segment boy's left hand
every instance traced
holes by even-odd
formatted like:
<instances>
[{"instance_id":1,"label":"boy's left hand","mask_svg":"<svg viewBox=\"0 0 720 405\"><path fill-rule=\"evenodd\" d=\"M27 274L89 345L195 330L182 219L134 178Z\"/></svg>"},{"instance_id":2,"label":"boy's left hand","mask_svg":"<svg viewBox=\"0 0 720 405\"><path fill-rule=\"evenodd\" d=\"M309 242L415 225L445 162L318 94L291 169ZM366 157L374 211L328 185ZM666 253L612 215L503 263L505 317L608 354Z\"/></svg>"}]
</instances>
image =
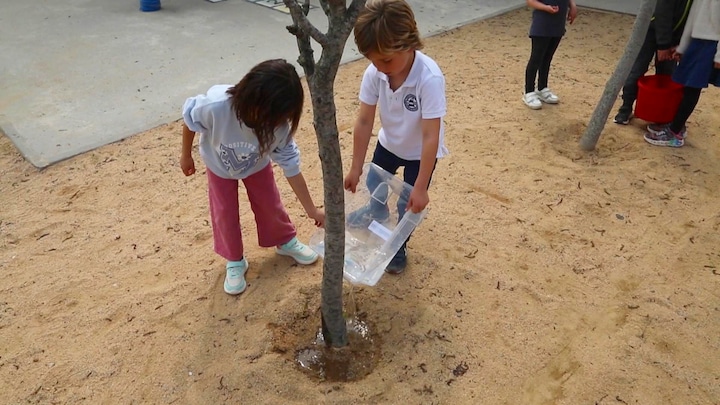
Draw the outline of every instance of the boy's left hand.
<instances>
[{"instance_id":1,"label":"boy's left hand","mask_svg":"<svg viewBox=\"0 0 720 405\"><path fill-rule=\"evenodd\" d=\"M427 189L417 188L413 188L410 194L407 206L406 208L414 213L418 213L422 211L426 207L429 202L429 197Z\"/></svg>"}]
</instances>

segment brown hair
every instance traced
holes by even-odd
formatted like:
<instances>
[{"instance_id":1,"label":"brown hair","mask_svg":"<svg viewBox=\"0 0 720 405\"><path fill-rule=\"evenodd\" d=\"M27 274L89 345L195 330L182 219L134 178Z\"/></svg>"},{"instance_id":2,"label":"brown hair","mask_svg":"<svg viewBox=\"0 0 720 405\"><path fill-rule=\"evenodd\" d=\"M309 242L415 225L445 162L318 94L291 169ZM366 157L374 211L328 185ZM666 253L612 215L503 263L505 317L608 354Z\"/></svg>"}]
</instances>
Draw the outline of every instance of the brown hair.
<instances>
[{"instance_id":1,"label":"brown hair","mask_svg":"<svg viewBox=\"0 0 720 405\"><path fill-rule=\"evenodd\" d=\"M371 52L376 52L384 55L401 51L422 49L423 45L417 27L413 11L405 0L368 0L364 9L360 12L354 27L355 42L360 52L365 55Z\"/></svg>"},{"instance_id":2,"label":"brown hair","mask_svg":"<svg viewBox=\"0 0 720 405\"><path fill-rule=\"evenodd\" d=\"M290 136L288 140L292 138L297 129L303 108L304 98L304 91L299 77L295 68L284 59L275 59L262 62L255 66L234 86L227 90L232 104L232 108L240 122L252 130L258 139L261 155L265 154L275 140L275 129L290 122Z\"/></svg>"}]
</instances>

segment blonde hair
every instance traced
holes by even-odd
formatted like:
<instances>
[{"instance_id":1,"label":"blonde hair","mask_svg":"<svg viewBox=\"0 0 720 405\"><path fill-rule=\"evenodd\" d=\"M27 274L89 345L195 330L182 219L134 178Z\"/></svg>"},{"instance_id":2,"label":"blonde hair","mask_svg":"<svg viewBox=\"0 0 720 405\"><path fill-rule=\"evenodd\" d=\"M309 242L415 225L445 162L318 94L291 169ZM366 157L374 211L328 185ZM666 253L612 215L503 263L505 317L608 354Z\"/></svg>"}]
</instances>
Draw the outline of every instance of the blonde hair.
<instances>
[{"instance_id":1,"label":"blonde hair","mask_svg":"<svg viewBox=\"0 0 720 405\"><path fill-rule=\"evenodd\" d=\"M364 55L373 52L385 55L401 51L422 49L423 44L418 31L413 11L405 0L368 0L364 9L360 12L354 27L355 42L360 52Z\"/></svg>"}]
</instances>

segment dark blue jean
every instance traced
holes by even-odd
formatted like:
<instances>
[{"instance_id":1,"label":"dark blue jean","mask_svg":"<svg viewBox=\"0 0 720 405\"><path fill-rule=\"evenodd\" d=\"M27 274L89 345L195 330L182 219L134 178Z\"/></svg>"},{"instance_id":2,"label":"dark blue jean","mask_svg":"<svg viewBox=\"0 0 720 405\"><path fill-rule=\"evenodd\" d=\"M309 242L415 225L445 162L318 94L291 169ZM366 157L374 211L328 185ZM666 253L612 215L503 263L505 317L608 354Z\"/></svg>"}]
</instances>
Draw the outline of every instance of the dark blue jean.
<instances>
[{"instance_id":1,"label":"dark blue jean","mask_svg":"<svg viewBox=\"0 0 720 405\"><path fill-rule=\"evenodd\" d=\"M374 152L372 162L391 174L395 175L400 167L404 167L403 179L405 183L414 186L418 176L420 167L420 160L406 160L399 157L386 149L378 142ZM379 201L387 200L387 195L380 195L388 192L388 190L376 190L382 180L374 171L369 171L366 182L368 189L377 199L373 198L370 203L372 209L385 210L384 204ZM398 214L398 222L404 216L409 199L409 191L405 190L398 198L397 206ZM435 164L438 162L436 158Z\"/></svg>"}]
</instances>

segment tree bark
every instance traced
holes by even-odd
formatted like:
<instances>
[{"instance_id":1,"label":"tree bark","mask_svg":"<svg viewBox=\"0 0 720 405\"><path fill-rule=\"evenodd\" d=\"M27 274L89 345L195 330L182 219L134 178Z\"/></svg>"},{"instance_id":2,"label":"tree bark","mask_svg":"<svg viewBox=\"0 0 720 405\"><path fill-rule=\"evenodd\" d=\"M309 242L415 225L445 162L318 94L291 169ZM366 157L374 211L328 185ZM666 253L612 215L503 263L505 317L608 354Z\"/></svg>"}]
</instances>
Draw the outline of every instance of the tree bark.
<instances>
[{"instance_id":1,"label":"tree bark","mask_svg":"<svg viewBox=\"0 0 720 405\"><path fill-rule=\"evenodd\" d=\"M343 314L343 279L345 236L345 214L343 182L343 172L333 93L333 82L320 80L322 69L317 69L314 84L315 91L311 95L313 103L314 121L323 175L324 199L326 215L325 230L325 254L323 267L321 315L323 335L327 344L336 347L347 346L347 335L346 324Z\"/></svg>"},{"instance_id":2,"label":"tree bark","mask_svg":"<svg viewBox=\"0 0 720 405\"><path fill-rule=\"evenodd\" d=\"M637 16L629 39L624 52L613 73L607 83L601 98L596 107L586 130L581 138L580 144L581 148L587 151L592 151L595 147L603 130L611 110L639 52L646 36L650 22L656 6L657 0L643 0Z\"/></svg>"},{"instance_id":3,"label":"tree bark","mask_svg":"<svg viewBox=\"0 0 720 405\"><path fill-rule=\"evenodd\" d=\"M325 253L323 269L321 316L323 335L327 344L334 347L342 347L348 344L346 323L343 314L343 301L342 297L345 239L345 212L342 163L336 117L336 108L334 100L334 82L342 56L345 44L357 18L360 8L364 5L366 0L352 0L350 7L346 7L346 0L320 0L321 6L328 19L329 24L327 34L321 34L306 18L310 3L306 0L304 10L296 0L283 0L290 10L294 25L287 28L296 37L300 54L298 63L303 67L311 96L314 117L313 122L317 138L323 175L324 203L326 213L325 232ZM319 62L315 61L310 43L310 37L323 46Z\"/></svg>"}]
</instances>

